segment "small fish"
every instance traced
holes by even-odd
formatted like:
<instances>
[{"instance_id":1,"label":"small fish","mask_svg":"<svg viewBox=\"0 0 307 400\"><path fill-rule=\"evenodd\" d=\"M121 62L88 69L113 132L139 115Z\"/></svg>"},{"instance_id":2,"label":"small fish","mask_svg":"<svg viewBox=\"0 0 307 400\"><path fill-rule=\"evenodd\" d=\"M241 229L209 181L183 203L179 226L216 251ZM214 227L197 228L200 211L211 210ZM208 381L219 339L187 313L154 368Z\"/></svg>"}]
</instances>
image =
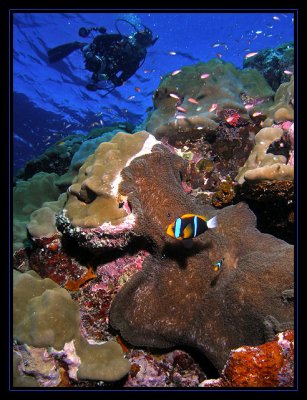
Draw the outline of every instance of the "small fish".
<instances>
[{"instance_id":1,"label":"small fish","mask_svg":"<svg viewBox=\"0 0 307 400\"><path fill-rule=\"evenodd\" d=\"M207 73L205 73L200 76L201 79L205 79L209 77L211 74Z\"/></svg>"},{"instance_id":2,"label":"small fish","mask_svg":"<svg viewBox=\"0 0 307 400\"><path fill-rule=\"evenodd\" d=\"M65 129L69 128L71 125L72 124L69 124L65 126Z\"/></svg>"},{"instance_id":3,"label":"small fish","mask_svg":"<svg viewBox=\"0 0 307 400\"><path fill-rule=\"evenodd\" d=\"M224 258L222 258L222 259L216 262L213 266L214 271L218 272L222 266L223 262L224 262Z\"/></svg>"},{"instance_id":4,"label":"small fish","mask_svg":"<svg viewBox=\"0 0 307 400\"><path fill-rule=\"evenodd\" d=\"M220 45L220 43L215 43L210 46L214 48L221 46Z\"/></svg>"},{"instance_id":5,"label":"small fish","mask_svg":"<svg viewBox=\"0 0 307 400\"><path fill-rule=\"evenodd\" d=\"M179 100L180 98L178 95L171 93L168 95L171 97Z\"/></svg>"},{"instance_id":6,"label":"small fish","mask_svg":"<svg viewBox=\"0 0 307 400\"><path fill-rule=\"evenodd\" d=\"M102 112L99 112L94 115L96 116L101 116L102 114Z\"/></svg>"},{"instance_id":7,"label":"small fish","mask_svg":"<svg viewBox=\"0 0 307 400\"><path fill-rule=\"evenodd\" d=\"M179 106L175 107L177 108L177 110L185 113L188 111L183 107Z\"/></svg>"},{"instance_id":8,"label":"small fish","mask_svg":"<svg viewBox=\"0 0 307 400\"><path fill-rule=\"evenodd\" d=\"M272 29L273 27L273 25L266 25L267 28Z\"/></svg>"},{"instance_id":9,"label":"small fish","mask_svg":"<svg viewBox=\"0 0 307 400\"><path fill-rule=\"evenodd\" d=\"M184 119L187 117L185 115L181 115L179 114L174 117L177 119Z\"/></svg>"},{"instance_id":10,"label":"small fish","mask_svg":"<svg viewBox=\"0 0 307 400\"><path fill-rule=\"evenodd\" d=\"M171 73L172 76L174 76L180 73L181 71L181 69L177 70L176 70Z\"/></svg>"},{"instance_id":11,"label":"small fish","mask_svg":"<svg viewBox=\"0 0 307 400\"><path fill-rule=\"evenodd\" d=\"M169 51L168 54L174 56L177 54L177 53L173 51Z\"/></svg>"},{"instance_id":12,"label":"small fish","mask_svg":"<svg viewBox=\"0 0 307 400\"><path fill-rule=\"evenodd\" d=\"M217 105L219 104L213 103L209 109L209 110L207 111L212 112L215 110L217 110L215 109L219 106Z\"/></svg>"},{"instance_id":13,"label":"small fish","mask_svg":"<svg viewBox=\"0 0 307 400\"><path fill-rule=\"evenodd\" d=\"M204 127L203 126L199 126L195 129L200 130L204 129Z\"/></svg>"},{"instance_id":14,"label":"small fish","mask_svg":"<svg viewBox=\"0 0 307 400\"><path fill-rule=\"evenodd\" d=\"M245 58L249 58L254 56L258 54L258 52L252 52L247 54L243 57Z\"/></svg>"},{"instance_id":15,"label":"small fish","mask_svg":"<svg viewBox=\"0 0 307 400\"><path fill-rule=\"evenodd\" d=\"M98 122L94 122L90 124L90 127L98 126L100 124Z\"/></svg>"},{"instance_id":16,"label":"small fish","mask_svg":"<svg viewBox=\"0 0 307 400\"><path fill-rule=\"evenodd\" d=\"M261 32L263 31L259 30L255 32L257 35L263 33Z\"/></svg>"},{"instance_id":17,"label":"small fish","mask_svg":"<svg viewBox=\"0 0 307 400\"><path fill-rule=\"evenodd\" d=\"M257 117L258 116L263 114L260 112L255 112L251 115L254 117Z\"/></svg>"},{"instance_id":18,"label":"small fish","mask_svg":"<svg viewBox=\"0 0 307 400\"><path fill-rule=\"evenodd\" d=\"M284 70L284 72L283 70L284 74L289 75L293 75L293 72L288 70Z\"/></svg>"},{"instance_id":19,"label":"small fish","mask_svg":"<svg viewBox=\"0 0 307 400\"><path fill-rule=\"evenodd\" d=\"M235 118L236 117L231 116L227 118L226 117L226 122L229 123L233 122Z\"/></svg>"},{"instance_id":20,"label":"small fish","mask_svg":"<svg viewBox=\"0 0 307 400\"><path fill-rule=\"evenodd\" d=\"M131 100L135 98L135 95L132 95L128 97L127 100Z\"/></svg>"},{"instance_id":21,"label":"small fish","mask_svg":"<svg viewBox=\"0 0 307 400\"><path fill-rule=\"evenodd\" d=\"M221 53L217 53L216 56L221 59L222 58L222 54Z\"/></svg>"},{"instance_id":22,"label":"small fish","mask_svg":"<svg viewBox=\"0 0 307 400\"><path fill-rule=\"evenodd\" d=\"M217 220L216 216L208 220L203 216L192 214L186 214L178 218L172 223L167 227L166 233L170 236L179 240L195 238L197 236L203 233L208 229L217 228Z\"/></svg>"},{"instance_id":23,"label":"small fish","mask_svg":"<svg viewBox=\"0 0 307 400\"><path fill-rule=\"evenodd\" d=\"M247 104L244 106L246 110L248 110L254 107L254 105L252 104Z\"/></svg>"},{"instance_id":24,"label":"small fish","mask_svg":"<svg viewBox=\"0 0 307 400\"><path fill-rule=\"evenodd\" d=\"M272 37L273 35L272 34L268 34L268 35L265 36L267 37Z\"/></svg>"},{"instance_id":25,"label":"small fish","mask_svg":"<svg viewBox=\"0 0 307 400\"><path fill-rule=\"evenodd\" d=\"M102 120L100 118L99 122L102 127L104 124Z\"/></svg>"},{"instance_id":26,"label":"small fish","mask_svg":"<svg viewBox=\"0 0 307 400\"><path fill-rule=\"evenodd\" d=\"M279 20L281 19L277 16L273 16L273 19L275 20Z\"/></svg>"},{"instance_id":27,"label":"small fish","mask_svg":"<svg viewBox=\"0 0 307 400\"><path fill-rule=\"evenodd\" d=\"M196 110L198 112L202 110L202 109L201 105L200 107L197 107Z\"/></svg>"},{"instance_id":28,"label":"small fish","mask_svg":"<svg viewBox=\"0 0 307 400\"><path fill-rule=\"evenodd\" d=\"M188 101L194 104L199 104L199 102L193 98L189 98Z\"/></svg>"},{"instance_id":29,"label":"small fish","mask_svg":"<svg viewBox=\"0 0 307 400\"><path fill-rule=\"evenodd\" d=\"M139 87L135 87L135 91L137 92L141 92L141 89Z\"/></svg>"}]
</instances>

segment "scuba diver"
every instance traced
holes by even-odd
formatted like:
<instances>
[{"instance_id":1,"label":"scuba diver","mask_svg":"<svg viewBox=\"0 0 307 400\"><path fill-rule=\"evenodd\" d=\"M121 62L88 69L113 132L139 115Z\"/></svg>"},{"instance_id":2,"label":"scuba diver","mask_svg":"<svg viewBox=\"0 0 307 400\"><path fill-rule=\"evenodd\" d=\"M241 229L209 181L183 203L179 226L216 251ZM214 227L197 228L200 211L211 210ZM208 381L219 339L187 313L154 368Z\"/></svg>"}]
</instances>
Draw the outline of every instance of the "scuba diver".
<instances>
[{"instance_id":1,"label":"scuba diver","mask_svg":"<svg viewBox=\"0 0 307 400\"><path fill-rule=\"evenodd\" d=\"M79 36L86 38L93 31L98 31L99 33L90 44L82 42L73 42L58 46L52 49L48 50L48 58L50 63L56 62L64 58L77 49L81 49L84 57L85 68L93 73L90 81L86 87L88 90L95 91L99 89L107 90L106 95L126 81L138 70L145 60L147 53L147 48L153 45L158 39L158 35L154 38L151 30L143 25L144 29L140 30L130 22L119 18L116 22L116 28L118 33L112 34L107 34L104 27L85 28L83 27L79 29ZM129 24L134 28L135 32L128 36L123 35L119 30L117 26L118 21L123 21Z\"/></svg>"}]
</instances>

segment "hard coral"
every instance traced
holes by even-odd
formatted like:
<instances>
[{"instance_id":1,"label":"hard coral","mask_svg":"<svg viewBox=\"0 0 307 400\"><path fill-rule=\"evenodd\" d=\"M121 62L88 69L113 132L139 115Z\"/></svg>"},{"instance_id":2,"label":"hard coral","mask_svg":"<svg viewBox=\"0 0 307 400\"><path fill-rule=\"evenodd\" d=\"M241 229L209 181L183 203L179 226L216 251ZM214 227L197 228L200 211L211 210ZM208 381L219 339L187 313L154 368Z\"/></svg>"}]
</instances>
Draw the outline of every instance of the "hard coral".
<instances>
[{"instance_id":1,"label":"hard coral","mask_svg":"<svg viewBox=\"0 0 307 400\"><path fill-rule=\"evenodd\" d=\"M281 45L275 48L270 48L259 51L258 54L253 57L245 58L243 64L243 68L252 68L258 70L264 77L273 89L274 91L277 90L281 83L287 82L289 80L289 76L284 73L284 70L292 70L294 62L294 49L293 42L289 42Z\"/></svg>"},{"instance_id":2,"label":"hard coral","mask_svg":"<svg viewBox=\"0 0 307 400\"><path fill-rule=\"evenodd\" d=\"M58 216L57 223L58 228L66 235L75 238L80 246L91 248L115 248L124 247L129 241L133 234L132 229L135 223L134 216L131 212L125 198L118 192L118 186L121 180L120 173L134 158L151 151L152 146L157 142L149 133L142 131L132 135L125 133L117 133L111 141L100 145L92 156L88 157L84 165L80 168L78 177L69 190L69 196L63 212Z\"/></svg>"},{"instance_id":3,"label":"hard coral","mask_svg":"<svg viewBox=\"0 0 307 400\"><path fill-rule=\"evenodd\" d=\"M242 123L250 120L241 97L242 93L251 97L255 103L260 99L270 105L273 92L265 80L257 70L238 70L230 63L226 63L216 59L212 59L206 63L200 63L182 68L180 74L167 76L161 82L153 97L155 109L147 122L146 129L158 138L167 137L173 145L176 140L191 139L196 139L210 134L216 130L220 122L225 120L222 112L227 109L233 109L239 116ZM211 74L205 81L200 77L204 71ZM239 120L234 118L229 120L234 127ZM185 110L184 115L178 113L178 107ZM216 106L212 111L212 104Z\"/></svg>"},{"instance_id":4,"label":"hard coral","mask_svg":"<svg viewBox=\"0 0 307 400\"><path fill-rule=\"evenodd\" d=\"M293 304L284 304L282 295L283 291L293 288L293 246L268 234L262 234L255 228L256 220L254 215L244 203L240 203L235 206L229 206L217 212L218 228L207 232L194 240L194 246L189 250L181 246L179 242L173 241L165 246L162 258L150 256L145 260L143 270L133 276L117 295L111 304L110 315L110 324L121 333L122 337L133 345L165 348L176 345L186 345L199 349L221 372L231 349L244 345L258 345L264 342L268 336L293 326ZM159 202L159 207L150 207L150 210L158 210L158 214L152 211L151 217L162 240L164 217L168 209L168 201L152 195L149 197L151 202ZM187 195L182 195L172 219L187 212ZM219 272L214 271L213 265L220 259L225 259ZM136 193L142 193L143 182L136 180ZM140 207L145 204L139 201L139 212L147 213L148 209ZM198 206L190 204L190 211L195 212ZM177 187L170 183L170 188Z\"/></svg>"},{"instance_id":5,"label":"hard coral","mask_svg":"<svg viewBox=\"0 0 307 400\"><path fill-rule=\"evenodd\" d=\"M79 330L80 318L78 303L72 300L68 292L49 279L42 279L33 271L22 274L15 271L14 281L14 338L20 342L39 348L52 348L50 354L56 354L63 357L63 361L73 369L72 373L75 379L87 379L113 381L120 379L129 371L130 365L128 360L124 359L122 350L120 345L111 341L101 345L95 344L90 345L81 335Z\"/></svg>"},{"instance_id":6,"label":"hard coral","mask_svg":"<svg viewBox=\"0 0 307 400\"><path fill-rule=\"evenodd\" d=\"M281 154L275 154L269 153L269 148L272 143L281 138L283 134L283 130L277 127L268 127L260 130L255 137L255 145L243 167L239 169L238 174L235 179L241 184L246 180L249 181L274 180L289 180L293 179L294 173L293 167L289 165L286 165L287 160L285 156Z\"/></svg>"},{"instance_id":7,"label":"hard coral","mask_svg":"<svg viewBox=\"0 0 307 400\"><path fill-rule=\"evenodd\" d=\"M131 157L140 152L149 134L143 131L133 135L118 132L110 142L100 144L94 154L88 157L86 161L80 169L79 174L77 178L69 189L69 197L65 207L67 211L67 215L74 227L91 228L110 223L117 225L124 221L127 214L123 208L119 208L116 198L119 175L121 171L129 161Z\"/></svg>"}]
</instances>

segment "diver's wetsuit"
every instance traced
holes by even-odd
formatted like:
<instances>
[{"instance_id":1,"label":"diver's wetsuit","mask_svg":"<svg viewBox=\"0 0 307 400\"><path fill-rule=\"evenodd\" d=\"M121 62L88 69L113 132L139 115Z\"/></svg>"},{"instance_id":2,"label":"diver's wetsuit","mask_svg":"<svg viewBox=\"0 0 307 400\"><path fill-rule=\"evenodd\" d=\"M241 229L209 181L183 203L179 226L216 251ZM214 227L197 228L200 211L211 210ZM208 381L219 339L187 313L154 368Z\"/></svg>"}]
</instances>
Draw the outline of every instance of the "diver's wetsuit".
<instances>
[{"instance_id":1,"label":"diver's wetsuit","mask_svg":"<svg viewBox=\"0 0 307 400\"><path fill-rule=\"evenodd\" d=\"M83 51L85 58L85 64L87 69L93 72L92 79L95 84L100 81L102 76L104 75L106 80L110 80L116 86L120 86L134 74L139 67L141 62L145 59L147 53L146 48L131 43L128 38L119 34L102 34L95 37L93 41L90 45L84 47ZM117 74L121 71L120 75Z\"/></svg>"}]
</instances>

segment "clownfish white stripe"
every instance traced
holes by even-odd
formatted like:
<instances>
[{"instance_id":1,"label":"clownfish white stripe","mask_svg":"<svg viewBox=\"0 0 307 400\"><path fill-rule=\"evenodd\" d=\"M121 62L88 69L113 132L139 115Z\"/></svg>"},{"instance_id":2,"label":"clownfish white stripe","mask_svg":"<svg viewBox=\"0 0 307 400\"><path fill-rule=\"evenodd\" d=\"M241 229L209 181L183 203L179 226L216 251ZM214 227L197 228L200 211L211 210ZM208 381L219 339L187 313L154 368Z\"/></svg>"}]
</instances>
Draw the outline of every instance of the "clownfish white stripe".
<instances>
[{"instance_id":1,"label":"clownfish white stripe","mask_svg":"<svg viewBox=\"0 0 307 400\"><path fill-rule=\"evenodd\" d=\"M207 227L213 229L211 228L216 228L217 226L217 220L216 216L211 219L207 221Z\"/></svg>"},{"instance_id":2,"label":"clownfish white stripe","mask_svg":"<svg viewBox=\"0 0 307 400\"><path fill-rule=\"evenodd\" d=\"M175 225L175 234L174 232L175 238L178 238L180 236L181 222L181 218L177 218Z\"/></svg>"},{"instance_id":3,"label":"clownfish white stripe","mask_svg":"<svg viewBox=\"0 0 307 400\"><path fill-rule=\"evenodd\" d=\"M197 220L197 216L194 216L194 237L196 237L197 233L197 224L198 224Z\"/></svg>"}]
</instances>

